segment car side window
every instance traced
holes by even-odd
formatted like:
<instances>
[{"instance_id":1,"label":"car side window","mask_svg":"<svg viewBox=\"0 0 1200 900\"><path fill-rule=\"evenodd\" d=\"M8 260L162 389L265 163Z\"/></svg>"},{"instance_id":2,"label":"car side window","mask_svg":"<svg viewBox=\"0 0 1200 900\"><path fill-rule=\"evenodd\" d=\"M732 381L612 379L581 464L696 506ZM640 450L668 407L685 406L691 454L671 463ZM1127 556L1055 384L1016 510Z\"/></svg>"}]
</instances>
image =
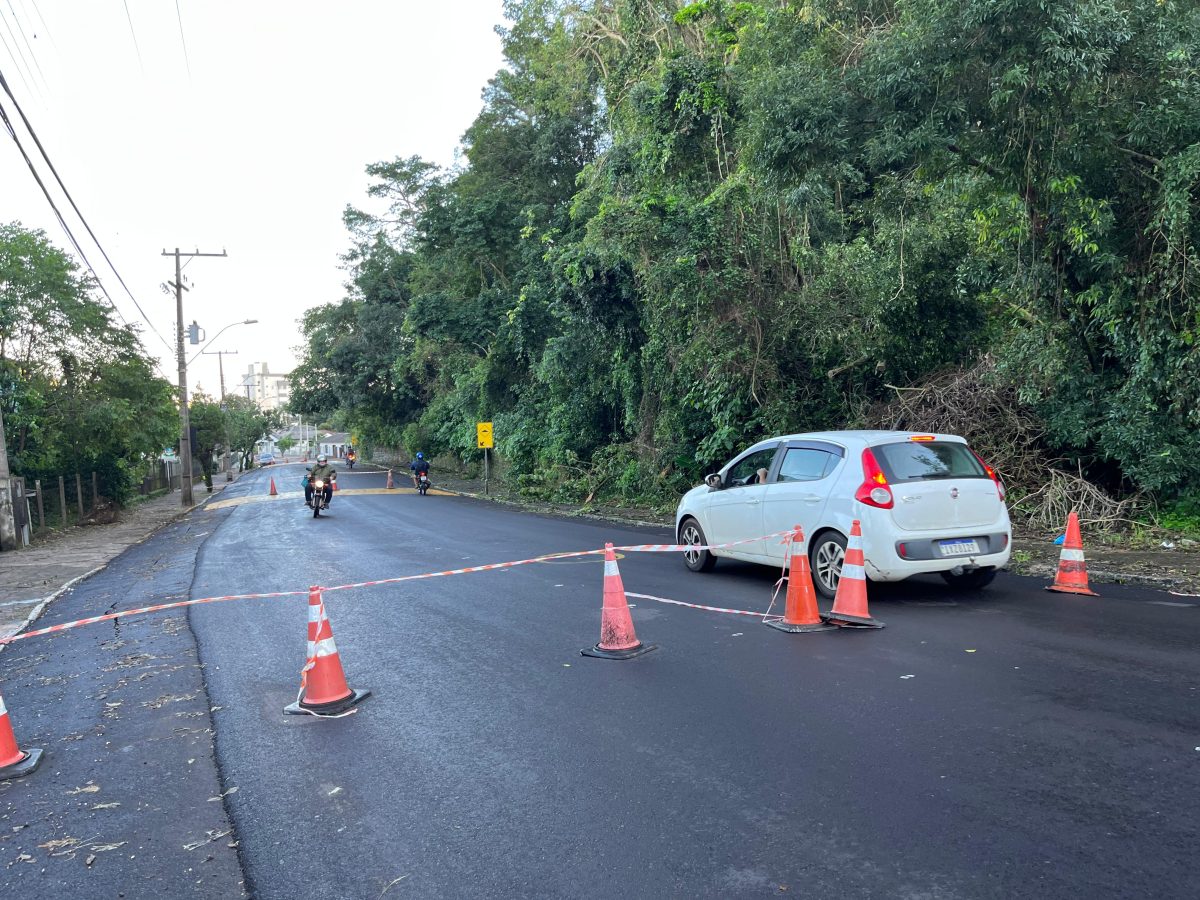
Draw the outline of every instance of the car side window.
<instances>
[{"instance_id":1,"label":"car side window","mask_svg":"<svg viewBox=\"0 0 1200 900\"><path fill-rule=\"evenodd\" d=\"M819 480L832 471L838 460L837 456L827 451L809 448L789 448L786 452L778 476L778 482L802 482Z\"/></svg>"},{"instance_id":2,"label":"car side window","mask_svg":"<svg viewBox=\"0 0 1200 900\"><path fill-rule=\"evenodd\" d=\"M739 487L760 483L760 469L765 470L769 473L777 449L773 447L757 451L744 457L734 464L727 474L725 480L726 487Z\"/></svg>"}]
</instances>

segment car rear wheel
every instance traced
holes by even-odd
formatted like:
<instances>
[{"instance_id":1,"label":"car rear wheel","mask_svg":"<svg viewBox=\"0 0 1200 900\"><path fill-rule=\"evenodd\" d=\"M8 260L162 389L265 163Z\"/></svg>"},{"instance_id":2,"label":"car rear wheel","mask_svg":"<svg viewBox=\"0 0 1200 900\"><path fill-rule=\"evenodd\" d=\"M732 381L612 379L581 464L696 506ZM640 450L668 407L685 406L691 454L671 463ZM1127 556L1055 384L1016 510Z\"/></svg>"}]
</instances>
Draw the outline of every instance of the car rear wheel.
<instances>
[{"instance_id":1,"label":"car rear wheel","mask_svg":"<svg viewBox=\"0 0 1200 900\"><path fill-rule=\"evenodd\" d=\"M996 569L992 567L984 567L956 574L948 571L940 573L943 579L952 587L970 590L976 590L984 588L992 582L996 575Z\"/></svg>"},{"instance_id":2,"label":"car rear wheel","mask_svg":"<svg viewBox=\"0 0 1200 900\"><path fill-rule=\"evenodd\" d=\"M847 539L837 531L826 531L817 536L811 543L809 553L814 587L819 596L827 600L832 600L835 595L844 559Z\"/></svg>"},{"instance_id":3,"label":"car rear wheel","mask_svg":"<svg viewBox=\"0 0 1200 900\"><path fill-rule=\"evenodd\" d=\"M681 543L693 548L707 546L707 540L701 527L695 519L689 518L682 523L679 533L679 539ZM684 561L690 571L697 572L706 572L711 570L715 564L716 560L715 556L707 550L699 549L690 549L684 552Z\"/></svg>"}]
</instances>

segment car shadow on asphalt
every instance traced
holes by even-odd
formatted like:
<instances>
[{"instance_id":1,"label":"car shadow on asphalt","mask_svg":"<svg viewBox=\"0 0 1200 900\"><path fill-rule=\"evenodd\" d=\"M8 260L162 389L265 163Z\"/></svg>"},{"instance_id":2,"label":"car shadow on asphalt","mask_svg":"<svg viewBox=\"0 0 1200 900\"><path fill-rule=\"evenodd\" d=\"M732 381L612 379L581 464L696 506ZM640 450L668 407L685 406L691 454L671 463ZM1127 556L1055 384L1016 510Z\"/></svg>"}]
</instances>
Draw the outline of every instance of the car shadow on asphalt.
<instances>
[{"instance_id":1,"label":"car shadow on asphalt","mask_svg":"<svg viewBox=\"0 0 1200 900\"><path fill-rule=\"evenodd\" d=\"M981 603L1000 598L1008 593L1003 582L980 590L971 591L949 586L939 575L918 575L899 582L868 582L869 601L890 604L957 605L961 603ZM781 574L780 569L737 560L721 559L713 571L700 577L726 580L731 585L735 584L755 592L772 591ZM823 607L832 603L818 596L818 603Z\"/></svg>"}]
</instances>

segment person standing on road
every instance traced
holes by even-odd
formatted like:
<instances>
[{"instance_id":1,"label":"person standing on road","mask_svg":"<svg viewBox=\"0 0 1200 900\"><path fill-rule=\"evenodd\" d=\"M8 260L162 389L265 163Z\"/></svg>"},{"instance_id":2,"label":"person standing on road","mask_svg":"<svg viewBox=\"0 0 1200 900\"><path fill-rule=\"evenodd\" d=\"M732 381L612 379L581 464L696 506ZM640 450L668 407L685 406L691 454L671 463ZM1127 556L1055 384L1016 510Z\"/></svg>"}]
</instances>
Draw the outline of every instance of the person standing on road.
<instances>
[{"instance_id":1,"label":"person standing on road","mask_svg":"<svg viewBox=\"0 0 1200 900\"><path fill-rule=\"evenodd\" d=\"M421 473L428 475L430 467L422 452L418 452L414 461L409 465L412 472L412 479L414 488L418 488L418 478Z\"/></svg>"}]
</instances>

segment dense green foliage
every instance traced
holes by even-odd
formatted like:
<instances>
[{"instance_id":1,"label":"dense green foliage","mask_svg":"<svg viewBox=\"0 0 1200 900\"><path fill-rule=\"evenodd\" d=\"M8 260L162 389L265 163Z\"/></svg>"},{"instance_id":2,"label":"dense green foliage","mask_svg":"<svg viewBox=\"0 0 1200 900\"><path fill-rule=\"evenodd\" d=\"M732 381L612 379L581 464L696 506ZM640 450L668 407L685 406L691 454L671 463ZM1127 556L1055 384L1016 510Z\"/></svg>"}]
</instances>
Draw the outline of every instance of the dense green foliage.
<instances>
[{"instance_id":1,"label":"dense green foliage","mask_svg":"<svg viewBox=\"0 0 1200 900\"><path fill-rule=\"evenodd\" d=\"M120 503L127 499L147 460L153 459L178 436L178 420L172 386L154 373L135 332L112 322L110 308L92 297L92 286L66 254L53 247L42 233L13 224L0 226L0 408L3 414L12 474L49 481L60 475L97 472L103 495Z\"/></svg>"},{"instance_id":2,"label":"dense green foliage","mask_svg":"<svg viewBox=\"0 0 1200 900\"><path fill-rule=\"evenodd\" d=\"M992 351L1002 385L1041 419L1047 455L1069 457L1112 486L1177 495L1200 481L1200 300L1196 285L1200 158L1200 8L1189 0L698 0L512 0L503 37L507 63L484 92L484 108L464 137L464 166L447 172L410 158L368 166L380 216L349 209L351 285L345 301L312 311L306 319L307 358L294 377L294 405L307 414L337 414L368 440L471 456L476 420L494 420L499 455L529 486L632 495L675 490L753 439L770 433L855 425L893 390Z\"/></svg>"},{"instance_id":3,"label":"dense green foliage","mask_svg":"<svg viewBox=\"0 0 1200 900\"><path fill-rule=\"evenodd\" d=\"M189 409L190 424L193 431L193 455L199 461L206 486L212 488L212 475L227 448L231 455L230 465L242 470L252 467L257 443L263 436L277 430L282 425L282 414L276 410L262 410L250 399L236 395L228 395L219 402L201 392L190 398ZM278 445L282 453L295 444L294 439L280 440Z\"/></svg>"}]
</instances>

